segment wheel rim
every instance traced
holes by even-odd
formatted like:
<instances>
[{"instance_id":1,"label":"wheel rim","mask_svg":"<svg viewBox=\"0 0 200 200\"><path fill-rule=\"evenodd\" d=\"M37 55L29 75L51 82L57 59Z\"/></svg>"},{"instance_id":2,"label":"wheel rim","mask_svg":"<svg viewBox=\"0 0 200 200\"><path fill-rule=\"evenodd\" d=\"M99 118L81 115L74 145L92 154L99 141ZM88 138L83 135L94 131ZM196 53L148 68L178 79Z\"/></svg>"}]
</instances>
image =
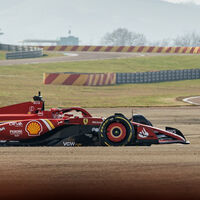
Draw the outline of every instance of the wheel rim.
<instances>
[{"instance_id":1,"label":"wheel rim","mask_svg":"<svg viewBox=\"0 0 200 200\"><path fill-rule=\"evenodd\" d=\"M123 124L119 123L115 122L117 123L113 123L108 126L107 131L107 137L108 137L110 141L115 142L121 142L126 136L126 129Z\"/></svg>"}]
</instances>

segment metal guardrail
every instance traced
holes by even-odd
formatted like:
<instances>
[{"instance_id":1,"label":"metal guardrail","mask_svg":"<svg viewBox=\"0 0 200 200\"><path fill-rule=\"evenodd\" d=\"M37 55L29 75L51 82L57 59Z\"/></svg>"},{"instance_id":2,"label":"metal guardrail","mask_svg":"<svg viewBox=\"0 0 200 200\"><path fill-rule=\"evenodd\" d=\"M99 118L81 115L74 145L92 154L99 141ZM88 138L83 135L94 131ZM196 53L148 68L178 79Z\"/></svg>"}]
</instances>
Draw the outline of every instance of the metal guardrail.
<instances>
[{"instance_id":1,"label":"metal guardrail","mask_svg":"<svg viewBox=\"0 0 200 200\"><path fill-rule=\"evenodd\" d=\"M147 72L129 73L117 73L116 79L116 83L119 84L139 83L151 83L169 81L190 80L195 79L200 79L200 69L187 69L183 70L167 70L163 71Z\"/></svg>"},{"instance_id":2,"label":"metal guardrail","mask_svg":"<svg viewBox=\"0 0 200 200\"><path fill-rule=\"evenodd\" d=\"M40 50L26 51L18 51L6 53L6 59L16 59L31 58L39 57L43 56L43 51L41 48Z\"/></svg>"},{"instance_id":3,"label":"metal guardrail","mask_svg":"<svg viewBox=\"0 0 200 200\"><path fill-rule=\"evenodd\" d=\"M0 50L9 51L29 51L40 50L41 48L29 46L25 46L13 45L4 44L0 44Z\"/></svg>"},{"instance_id":4,"label":"metal guardrail","mask_svg":"<svg viewBox=\"0 0 200 200\"><path fill-rule=\"evenodd\" d=\"M6 59L15 59L32 58L39 57L43 56L43 49L41 48L29 46L24 46L12 45L4 44L0 44L0 50L8 51L10 52L6 53Z\"/></svg>"}]
</instances>

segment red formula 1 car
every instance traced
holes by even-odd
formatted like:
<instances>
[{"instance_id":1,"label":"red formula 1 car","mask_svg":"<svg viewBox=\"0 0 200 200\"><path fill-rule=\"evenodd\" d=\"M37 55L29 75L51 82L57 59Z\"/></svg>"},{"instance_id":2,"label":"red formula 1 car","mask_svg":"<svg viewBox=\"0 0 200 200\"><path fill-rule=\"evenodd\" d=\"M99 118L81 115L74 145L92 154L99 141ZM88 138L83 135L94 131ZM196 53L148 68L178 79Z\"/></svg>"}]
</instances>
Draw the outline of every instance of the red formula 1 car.
<instances>
[{"instance_id":1,"label":"red formula 1 car","mask_svg":"<svg viewBox=\"0 0 200 200\"><path fill-rule=\"evenodd\" d=\"M106 119L93 117L84 109L77 107L67 108L65 109L53 108L49 110L44 110L44 103L39 91L39 95L33 97L34 101L17 104L0 108L0 146L100 146L126 146L141 145L162 144L179 143L186 144L188 143L182 133L178 130L174 128L166 127L166 130L162 130L158 128L153 127L150 121L148 121L143 115L133 115L132 119L127 119L124 115L117 113L111 116Z\"/></svg>"}]
</instances>

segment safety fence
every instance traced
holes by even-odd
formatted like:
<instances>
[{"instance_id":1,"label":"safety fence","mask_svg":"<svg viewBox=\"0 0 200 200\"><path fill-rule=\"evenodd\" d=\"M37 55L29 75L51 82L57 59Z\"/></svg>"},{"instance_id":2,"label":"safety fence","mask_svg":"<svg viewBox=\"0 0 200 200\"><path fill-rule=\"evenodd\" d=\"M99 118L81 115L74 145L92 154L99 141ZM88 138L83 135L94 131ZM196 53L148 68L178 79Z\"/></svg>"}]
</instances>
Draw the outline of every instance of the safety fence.
<instances>
[{"instance_id":1,"label":"safety fence","mask_svg":"<svg viewBox=\"0 0 200 200\"><path fill-rule=\"evenodd\" d=\"M19 51L6 53L6 59L16 59L31 58L39 57L43 56L43 50L41 49L37 50L25 51Z\"/></svg>"},{"instance_id":2,"label":"safety fence","mask_svg":"<svg viewBox=\"0 0 200 200\"><path fill-rule=\"evenodd\" d=\"M7 44L0 44L0 50L9 51L32 51L40 49L41 48L29 46L11 45Z\"/></svg>"},{"instance_id":3,"label":"safety fence","mask_svg":"<svg viewBox=\"0 0 200 200\"><path fill-rule=\"evenodd\" d=\"M95 86L112 85L116 84L116 73L44 73L44 81L43 79L44 84L66 85L70 85Z\"/></svg>"},{"instance_id":4,"label":"safety fence","mask_svg":"<svg viewBox=\"0 0 200 200\"><path fill-rule=\"evenodd\" d=\"M193 54L200 54L200 47L167 47L147 46L40 46L40 48L42 48L47 51L79 51L98 52L126 52L145 53L170 53Z\"/></svg>"},{"instance_id":5,"label":"safety fence","mask_svg":"<svg viewBox=\"0 0 200 200\"><path fill-rule=\"evenodd\" d=\"M140 83L152 83L159 82L174 81L185 80L200 79L200 69L186 69L184 70L169 70L146 72L128 73L117 73L116 76L116 84L121 84Z\"/></svg>"},{"instance_id":6,"label":"safety fence","mask_svg":"<svg viewBox=\"0 0 200 200\"><path fill-rule=\"evenodd\" d=\"M43 56L43 50L42 48L27 46L12 45L6 44L0 44L0 50L8 51L8 53L6 53L6 59L15 59L32 58L39 57Z\"/></svg>"},{"instance_id":7,"label":"safety fence","mask_svg":"<svg viewBox=\"0 0 200 200\"><path fill-rule=\"evenodd\" d=\"M43 80L44 84L66 85L99 86L109 85L120 84L143 83L153 83L157 82L174 81L185 80L200 79L200 69L186 69L182 70L172 70L156 71L148 72L126 73L44 73L44 77Z\"/></svg>"}]
</instances>

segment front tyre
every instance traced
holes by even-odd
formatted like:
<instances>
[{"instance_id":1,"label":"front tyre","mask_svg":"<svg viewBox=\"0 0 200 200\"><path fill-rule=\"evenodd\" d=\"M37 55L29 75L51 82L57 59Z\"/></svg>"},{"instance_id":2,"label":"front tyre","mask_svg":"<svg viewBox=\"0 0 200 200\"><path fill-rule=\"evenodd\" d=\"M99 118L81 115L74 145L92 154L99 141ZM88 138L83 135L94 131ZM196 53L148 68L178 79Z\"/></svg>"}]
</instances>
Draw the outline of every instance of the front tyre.
<instances>
[{"instance_id":1,"label":"front tyre","mask_svg":"<svg viewBox=\"0 0 200 200\"><path fill-rule=\"evenodd\" d=\"M135 135L134 128L130 121L123 115L121 114L116 114L113 116L108 117L108 118L101 124L99 133L100 141L101 145L106 146L123 146L128 145L133 139L134 141Z\"/></svg>"}]
</instances>

